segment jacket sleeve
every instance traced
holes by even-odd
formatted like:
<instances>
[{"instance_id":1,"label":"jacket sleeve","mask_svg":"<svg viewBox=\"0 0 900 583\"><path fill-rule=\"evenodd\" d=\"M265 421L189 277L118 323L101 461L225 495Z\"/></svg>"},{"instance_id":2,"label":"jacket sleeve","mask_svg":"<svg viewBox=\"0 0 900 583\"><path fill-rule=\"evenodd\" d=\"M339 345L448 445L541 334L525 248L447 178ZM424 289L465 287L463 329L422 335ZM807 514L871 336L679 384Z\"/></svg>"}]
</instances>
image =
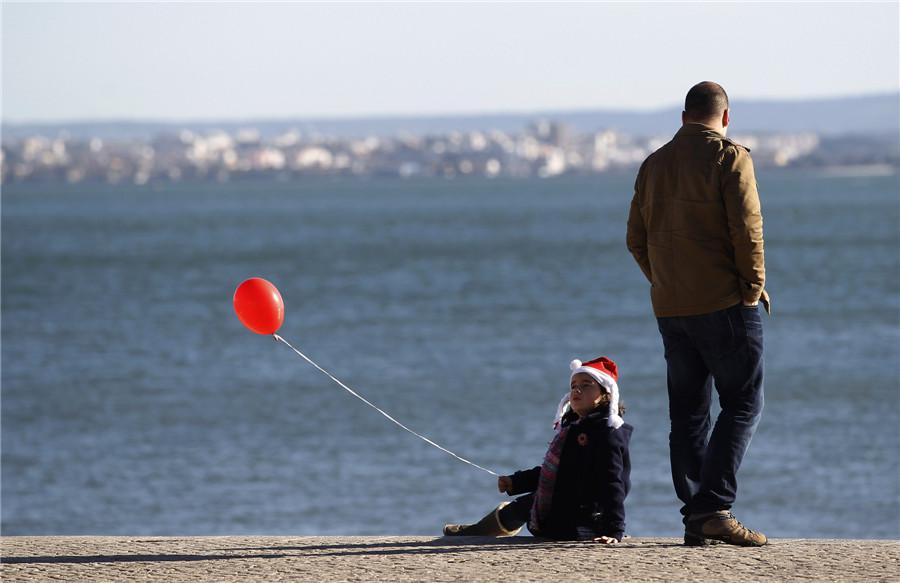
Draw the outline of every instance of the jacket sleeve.
<instances>
[{"instance_id":1,"label":"jacket sleeve","mask_svg":"<svg viewBox=\"0 0 900 583\"><path fill-rule=\"evenodd\" d=\"M760 204L752 161L747 150L737 145L732 145L726 148L722 161L721 185L728 224L729 234L734 250L736 267L740 279L742 299L749 304L762 299L766 302L768 298L764 294L765 276L763 230L763 224Z\"/></svg>"},{"instance_id":2,"label":"jacket sleeve","mask_svg":"<svg viewBox=\"0 0 900 583\"><path fill-rule=\"evenodd\" d=\"M628 491L630 480L630 464L627 439L624 438L624 432L617 430L609 432L608 448L604 448L597 461L596 473L600 484L599 491L599 507L601 511L594 524L595 533L599 536L609 536L621 541L624 535L625 527L625 513L624 502Z\"/></svg>"},{"instance_id":3,"label":"jacket sleeve","mask_svg":"<svg viewBox=\"0 0 900 583\"><path fill-rule=\"evenodd\" d=\"M524 493L533 492L537 489L541 467L537 466L529 470L523 470L515 472L511 477L513 484L512 490L509 493L510 496Z\"/></svg>"},{"instance_id":4,"label":"jacket sleeve","mask_svg":"<svg viewBox=\"0 0 900 583\"><path fill-rule=\"evenodd\" d=\"M641 214L639 197L641 181L643 170L643 165L635 181L634 194L631 202L627 225L626 246L638 264L648 281L652 282L651 269L648 255L647 238L646 228Z\"/></svg>"}]
</instances>

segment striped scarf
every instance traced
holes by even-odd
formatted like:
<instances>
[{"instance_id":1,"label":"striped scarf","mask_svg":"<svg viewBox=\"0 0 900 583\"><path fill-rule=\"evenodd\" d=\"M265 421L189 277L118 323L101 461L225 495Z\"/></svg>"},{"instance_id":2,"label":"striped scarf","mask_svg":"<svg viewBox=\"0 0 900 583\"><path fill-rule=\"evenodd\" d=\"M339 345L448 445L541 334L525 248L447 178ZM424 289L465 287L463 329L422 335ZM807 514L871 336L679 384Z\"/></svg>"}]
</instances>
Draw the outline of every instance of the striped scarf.
<instances>
[{"instance_id":1,"label":"striped scarf","mask_svg":"<svg viewBox=\"0 0 900 583\"><path fill-rule=\"evenodd\" d=\"M552 501L561 455L570 426L564 426L557 432L547 451L540 471L538 485L531 510L529 528L533 532L539 532L542 523L546 521L551 511Z\"/></svg>"}]
</instances>

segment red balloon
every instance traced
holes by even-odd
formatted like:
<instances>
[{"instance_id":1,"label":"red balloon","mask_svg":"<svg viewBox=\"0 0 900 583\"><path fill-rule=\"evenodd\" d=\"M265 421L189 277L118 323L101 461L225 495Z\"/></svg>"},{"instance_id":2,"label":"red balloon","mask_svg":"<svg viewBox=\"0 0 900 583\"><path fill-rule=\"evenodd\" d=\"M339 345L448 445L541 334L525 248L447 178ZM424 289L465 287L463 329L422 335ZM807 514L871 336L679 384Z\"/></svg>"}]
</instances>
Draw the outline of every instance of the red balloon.
<instances>
[{"instance_id":1,"label":"red balloon","mask_svg":"<svg viewBox=\"0 0 900 583\"><path fill-rule=\"evenodd\" d=\"M255 277L246 280L237 287L233 300L234 309L240 321L248 328L255 333L268 335L273 334L281 327L284 319L284 305L281 295L276 287L265 279Z\"/></svg>"}]
</instances>

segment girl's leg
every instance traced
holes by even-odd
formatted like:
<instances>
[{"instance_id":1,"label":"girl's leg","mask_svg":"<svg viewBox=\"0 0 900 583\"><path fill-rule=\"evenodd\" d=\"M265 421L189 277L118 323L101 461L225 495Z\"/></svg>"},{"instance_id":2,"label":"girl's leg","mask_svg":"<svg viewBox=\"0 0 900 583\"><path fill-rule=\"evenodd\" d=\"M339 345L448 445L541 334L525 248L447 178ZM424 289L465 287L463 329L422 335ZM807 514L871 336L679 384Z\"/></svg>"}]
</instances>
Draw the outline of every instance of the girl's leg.
<instances>
[{"instance_id":1,"label":"girl's leg","mask_svg":"<svg viewBox=\"0 0 900 583\"><path fill-rule=\"evenodd\" d=\"M448 524L444 526L443 533L447 536L514 536L528 520L533 499L533 493L516 499L510 503L504 502L476 523L472 524Z\"/></svg>"},{"instance_id":2,"label":"girl's leg","mask_svg":"<svg viewBox=\"0 0 900 583\"><path fill-rule=\"evenodd\" d=\"M529 520L534 498L534 493L521 496L499 509L498 513L498 517L503 527L507 530L511 531L519 529Z\"/></svg>"}]
</instances>

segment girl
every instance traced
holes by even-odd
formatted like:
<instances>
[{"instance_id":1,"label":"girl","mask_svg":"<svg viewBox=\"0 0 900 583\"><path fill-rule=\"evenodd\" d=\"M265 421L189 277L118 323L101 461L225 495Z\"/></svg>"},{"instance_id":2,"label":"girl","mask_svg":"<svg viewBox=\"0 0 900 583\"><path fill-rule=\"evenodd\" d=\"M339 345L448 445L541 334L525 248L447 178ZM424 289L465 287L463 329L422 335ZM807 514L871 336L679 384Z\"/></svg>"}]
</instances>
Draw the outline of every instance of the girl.
<instances>
[{"instance_id":1,"label":"girl","mask_svg":"<svg viewBox=\"0 0 900 583\"><path fill-rule=\"evenodd\" d=\"M556 434L550 444L542 465L498 478L498 490L511 496L525 494L510 502L504 502L477 523L469 525L449 524L443 528L446 536L513 536L526 524L535 536L559 540L590 540L610 544L621 541L625 527L624 501L630 488L630 459L628 447L633 428L621 419L624 408L619 402L617 365L605 356L584 363L576 359L571 362L570 393L561 404Z\"/></svg>"}]
</instances>

